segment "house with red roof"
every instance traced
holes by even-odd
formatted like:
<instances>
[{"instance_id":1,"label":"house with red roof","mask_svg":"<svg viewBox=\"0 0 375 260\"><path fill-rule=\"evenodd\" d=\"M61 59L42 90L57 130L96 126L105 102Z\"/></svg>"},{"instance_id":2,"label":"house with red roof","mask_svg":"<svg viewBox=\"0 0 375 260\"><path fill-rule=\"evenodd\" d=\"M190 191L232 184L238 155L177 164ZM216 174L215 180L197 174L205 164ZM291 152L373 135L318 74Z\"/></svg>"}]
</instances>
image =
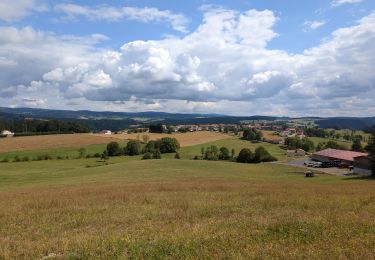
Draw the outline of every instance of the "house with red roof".
<instances>
[{"instance_id":1,"label":"house with red roof","mask_svg":"<svg viewBox=\"0 0 375 260\"><path fill-rule=\"evenodd\" d=\"M314 160L322 162L326 162L339 161L352 165L354 164L354 158L363 156L367 157L369 155L366 153L356 152L352 151L333 149L329 148L321 151L319 151L313 154L311 158Z\"/></svg>"}]
</instances>

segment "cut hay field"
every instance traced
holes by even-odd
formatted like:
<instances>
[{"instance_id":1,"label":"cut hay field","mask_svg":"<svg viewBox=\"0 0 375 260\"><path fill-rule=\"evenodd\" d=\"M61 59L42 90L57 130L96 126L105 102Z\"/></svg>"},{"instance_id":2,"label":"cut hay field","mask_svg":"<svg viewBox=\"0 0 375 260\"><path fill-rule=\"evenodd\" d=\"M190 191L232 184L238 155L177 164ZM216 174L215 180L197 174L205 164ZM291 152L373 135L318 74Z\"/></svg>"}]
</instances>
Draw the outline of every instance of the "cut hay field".
<instances>
[{"instance_id":1,"label":"cut hay field","mask_svg":"<svg viewBox=\"0 0 375 260\"><path fill-rule=\"evenodd\" d=\"M98 136L90 134L64 134L62 135L52 135L30 136L21 137L5 138L0 138L0 153L3 152L26 151L27 150L49 149L68 148L78 148L94 144L100 144L107 143L111 140L117 140L111 137L107 138L102 136Z\"/></svg>"},{"instance_id":2,"label":"cut hay field","mask_svg":"<svg viewBox=\"0 0 375 260\"><path fill-rule=\"evenodd\" d=\"M132 134L125 134L111 135L107 137L111 138L115 138L121 140L138 139L142 141L143 135L147 135L151 140L155 140L160 139L164 137L172 137L177 139L182 147L191 146L225 139L232 139L236 137L222 133L206 131L200 131L198 132L177 133L169 134L146 133ZM98 136L103 137L103 134Z\"/></svg>"},{"instance_id":3,"label":"cut hay field","mask_svg":"<svg viewBox=\"0 0 375 260\"><path fill-rule=\"evenodd\" d=\"M184 133L174 134L156 134L152 133L136 134L101 135L97 134L73 134L55 135L33 136L6 138L0 138L0 153L20 151L43 150L54 150L64 148L79 148L96 144L106 144L112 141L126 140L133 139L138 139L142 141L142 135L148 135L151 141L165 137L173 137L179 140L182 147L200 144L223 139L233 138L233 136L215 132L201 132Z\"/></svg>"},{"instance_id":4,"label":"cut hay field","mask_svg":"<svg viewBox=\"0 0 375 260\"><path fill-rule=\"evenodd\" d=\"M92 159L63 161L51 161L3 164L0 173L0 259L39 259L44 256L54 254L63 259L112 259L137 258L168 259L185 258L193 259L224 258L285 258L336 259L351 258L371 259L375 253L375 182L370 180L320 175L316 178L306 180L296 168L273 164L250 165L233 163L167 159L143 161L136 157L118 157L109 165L104 165Z\"/></svg>"}]
</instances>

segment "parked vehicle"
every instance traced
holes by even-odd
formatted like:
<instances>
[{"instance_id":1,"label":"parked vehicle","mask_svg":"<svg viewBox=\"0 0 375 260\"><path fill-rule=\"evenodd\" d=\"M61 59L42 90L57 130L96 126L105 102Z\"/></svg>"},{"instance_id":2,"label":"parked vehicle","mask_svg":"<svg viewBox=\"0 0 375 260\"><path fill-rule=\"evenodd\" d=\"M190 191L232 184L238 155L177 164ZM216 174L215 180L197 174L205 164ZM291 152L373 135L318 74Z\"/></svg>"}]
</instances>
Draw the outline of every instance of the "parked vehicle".
<instances>
[{"instance_id":1,"label":"parked vehicle","mask_svg":"<svg viewBox=\"0 0 375 260\"><path fill-rule=\"evenodd\" d=\"M343 162L342 162L337 166L340 168L349 168L350 166L350 164Z\"/></svg>"},{"instance_id":2,"label":"parked vehicle","mask_svg":"<svg viewBox=\"0 0 375 260\"><path fill-rule=\"evenodd\" d=\"M323 162L314 162L313 166L314 168L318 168L321 167L322 163Z\"/></svg>"}]
</instances>

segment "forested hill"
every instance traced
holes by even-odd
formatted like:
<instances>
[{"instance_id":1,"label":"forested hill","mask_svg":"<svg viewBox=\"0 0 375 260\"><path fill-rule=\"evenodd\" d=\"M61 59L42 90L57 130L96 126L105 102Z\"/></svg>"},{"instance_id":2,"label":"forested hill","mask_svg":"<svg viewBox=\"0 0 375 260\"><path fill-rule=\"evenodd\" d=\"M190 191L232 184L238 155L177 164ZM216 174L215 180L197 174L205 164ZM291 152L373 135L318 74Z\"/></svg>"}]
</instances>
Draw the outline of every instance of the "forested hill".
<instances>
[{"instance_id":1,"label":"forested hill","mask_svg":"<svg viewBox=\"0 0 375 260\"><path fill-rule=\"evenodd\" d=\"M87 127L92 131L107 129L115 131L130 127L140 127L158 123L175 125L178 124L234 124L243 122L257 120L265 120L269 121L280 120L292 120L295 118L284 117L262 116L231 116L215 114L185 114L177 113L155 112L102 112L81 110L83 111L61 110L38 109L30 108L6 108L0 107L0 128L8 127L18 122L21 128L25 128L24 124L25 120L58 120L62 122L73 124L81 130ZM310 117L305 119L314 120L317 125L322 128L341 128L357 130L362 130L367 129L375 125L375 117L358 118L354 117L334 117L330 118L316 117ZM49 124L54 127L55 123Z\"/></svg>"}]
</instances>

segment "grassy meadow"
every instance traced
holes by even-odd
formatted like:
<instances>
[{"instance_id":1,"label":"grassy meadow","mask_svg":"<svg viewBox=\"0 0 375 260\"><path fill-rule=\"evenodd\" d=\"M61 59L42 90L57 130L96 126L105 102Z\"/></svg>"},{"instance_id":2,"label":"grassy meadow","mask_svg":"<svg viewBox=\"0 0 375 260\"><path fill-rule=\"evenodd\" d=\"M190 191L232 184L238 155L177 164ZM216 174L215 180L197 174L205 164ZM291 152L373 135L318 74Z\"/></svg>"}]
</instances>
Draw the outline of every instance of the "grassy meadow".
<instances>
[{"instance_id":1,"label":"grassy meadow","mask_svg":"<svg viewBox=\"0 0 375 260\"><path fill-rule=\"evenodd\" d=\"M48 255L63 259L155 259L278 258L288 259L293 258L328 259L358 258L371 259L375 254L375 181L356 177L340 177L320 174L315 178L305 178L300 169L274 163L248 164L194 160L189 159L200 154L201 147L213 144L235 149L237 154L242 147L254 148L259 145L233 138L204 144L181 148L181 160L172 159L173 155L164 155L162 160L140 160L141 156L129 157L114 157L103 163L96 159L54 160L0 164L0 259L39 259ZM281 160L286 152L271 144L261 144ZM94 145L93 149L103 149Z\"/></svg>"}]
</instances>

